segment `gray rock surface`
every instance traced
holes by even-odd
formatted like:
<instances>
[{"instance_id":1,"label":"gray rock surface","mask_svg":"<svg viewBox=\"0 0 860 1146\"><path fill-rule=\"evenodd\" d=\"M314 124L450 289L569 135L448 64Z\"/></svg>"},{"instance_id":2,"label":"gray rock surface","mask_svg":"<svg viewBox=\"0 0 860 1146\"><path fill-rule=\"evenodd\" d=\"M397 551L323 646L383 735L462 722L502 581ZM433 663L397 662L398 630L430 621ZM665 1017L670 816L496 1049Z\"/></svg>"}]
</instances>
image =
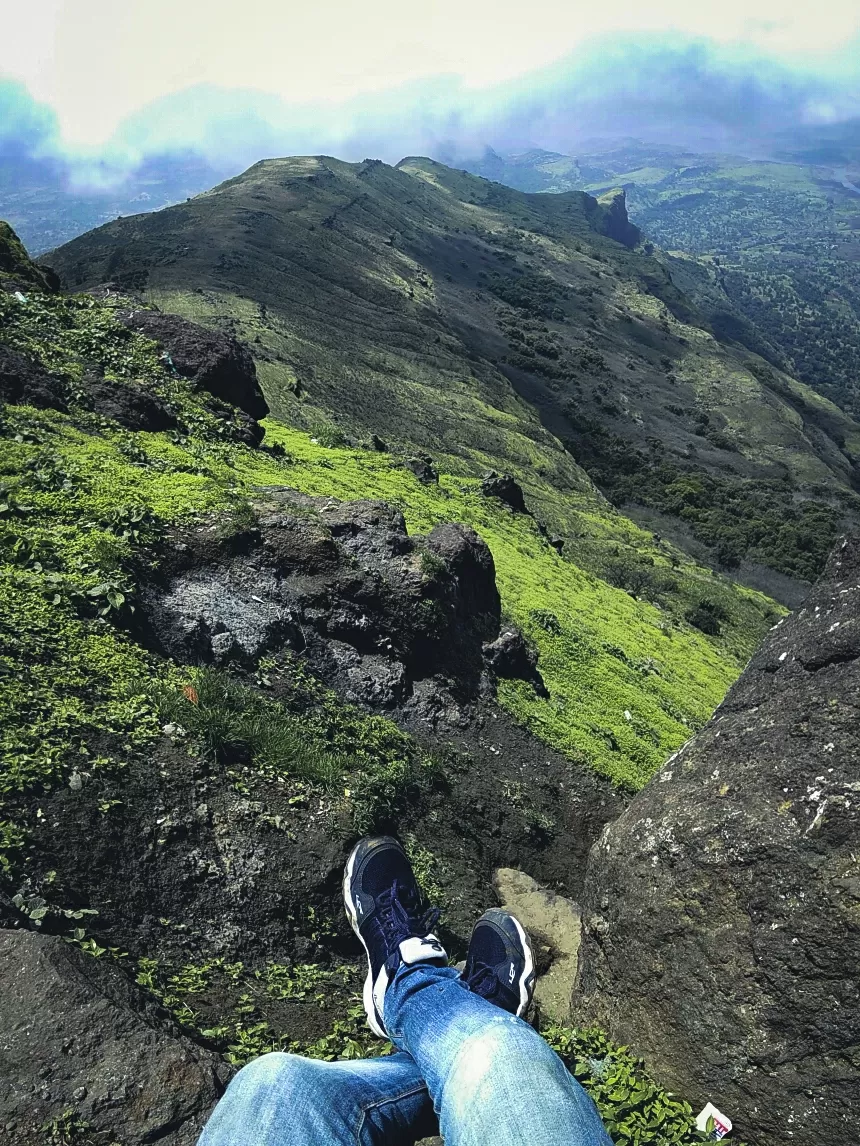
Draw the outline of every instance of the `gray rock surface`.
<instances>
[{"instance_id":1,"label":"gray rock surface","mask_svg":"<svg viewBox=\"0 0 860 1146\"><path fill-rule=\"evenodd\" d=\"M581 935L581 916L579 908L573 901L539 885L532 877L516 869L502 868L494 873L494 885L502 907L516 916L529 935L535 951L538 974L535 991L535 1002L540 1015L560 1023L570 1023L571 995L576 981Z\"/></svg>"},{"instance_id":2,"label":"gray rock surface","mask_svg":"<svg viewBox=\"0 0 860 1146\"><path fill-rule=\"evenodd\" d=\"M773 629L711 722L672 759L605 832L592 850L583 898L584 932L577 1014L606 1023L612 1035L645 1054L657 1078L696 1104L710 1099L735 1121L737 1137L758 1146L856 1146L860 1105L860 593L860 538L840 543L802 609Z\"/></svg>"},{"instance_id":3,"label":"gray rock surface","mask_svg":"<svg viewBox=\"0 0 860 1146\"><path fill-rule=\"evenodd\" d=\"M90 1141L118 1142L128 1146L157 1141L165 1146L192 1146L232 1070L216 1055L192 1044L159 1018L155 1008L114 966L83 954L56 937L9 930L0 932L0 1142L15 1146L51 1140L40 1128L69 1112L89 1129Z\"/></svg>"},{"instance_id":4,"label":"gray rock surface","mask_svg":"<svg viewBox=\"0 0 860 1146\"><path fill-rule=\"evenodd\" d=\"M500 604L490 550L475 532L464 525L441 524L424 537L409 538L401 512L383 503L366 501L343 504L283 490L257 505L257 524L224 539L208 524L180 535L162 563L161 581L143 592L143 621L160 649L182 661L254 663L264 652L287 648L300 652L350 700L375 709L392 709L408 704L433 719L443 710L455 723L476 698L492 688L483 660L483 644L499 632ZM536 676L533 664L523 661L529 677Z\"/></svg>"}]
</instances>

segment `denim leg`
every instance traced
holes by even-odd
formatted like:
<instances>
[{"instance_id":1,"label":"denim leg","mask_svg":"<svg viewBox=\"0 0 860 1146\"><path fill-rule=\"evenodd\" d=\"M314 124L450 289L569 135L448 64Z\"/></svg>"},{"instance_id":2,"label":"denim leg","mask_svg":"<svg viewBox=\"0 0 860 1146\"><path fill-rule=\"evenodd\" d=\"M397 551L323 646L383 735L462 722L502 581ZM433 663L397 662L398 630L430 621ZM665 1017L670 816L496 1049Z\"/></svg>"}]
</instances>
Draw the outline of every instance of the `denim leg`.
<instances>
[{"instance_id":1,"label":"denim leg","mask_svg":"<svg viewBox=\"0 0 860 1146\"><path fill-rule=\"evenodd\" d=\"M431 1094L446 1146L580 1146L613 1146L593 1102L550 1047L529 1025L469 991L454 969L427 964L401 965L386 992L383 1017L393 1043L412 1057Z\"/></svg>"},{"instance_id":2,"label":"denim leg","mask_svg":"<svg viewBox=\"0 0 860 1146\"><path fill-rule=\"evenodd\" d=\"M439 1132L426 1087L410 1057L402 1053L376 1058L326 1063L286 1053L268 1053L249 1063L234 1077L203 1130L197 1146L397 1146Z\"/></svg>"}]
</instances>

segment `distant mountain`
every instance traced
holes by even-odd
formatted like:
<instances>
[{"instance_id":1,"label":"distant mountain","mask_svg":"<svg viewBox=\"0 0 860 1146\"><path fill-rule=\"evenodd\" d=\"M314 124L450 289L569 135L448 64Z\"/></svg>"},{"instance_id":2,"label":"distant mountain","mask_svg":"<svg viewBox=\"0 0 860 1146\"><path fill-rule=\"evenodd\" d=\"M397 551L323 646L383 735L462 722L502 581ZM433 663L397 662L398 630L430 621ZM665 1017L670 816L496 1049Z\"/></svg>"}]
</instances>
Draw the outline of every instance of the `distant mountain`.
<instances>
[{"instance_id":1,"label":"distant mountain","mask_svg":"<svg viewBox=\"0 0 860 1146\"><path fill-rule=\"evenodd\" d=\"M603 152L573 157L539 151L502 156L490 151L467 167L474 172L524 190L560 192L580 187L594 192L621 185L626 191L632 219L662 248L699 256L706 271L698 279L717 288L699 301L729 333L765 353L853 415L860 416L860 130L844 124L838 129L791 134L779 151L781 160L753 160L731 156L703 155L635 142Z\"/></svg>"},{"instance_id":2,"label":"distant mountain","mask_svg":"<svg viewBox=\"0 0 860 1146\"><path fill-rule=\"evenodd\" d=\"M46 256L69 288L88 289L106 281L139 292L146 301L235 333L252 345L265 394L276 417L310 428L334 421L346 435L379 435L406 448L428 452L453 472L476 473L488 467L511 469L545 511L549 527L574 538L581 561L603 571L613 560L604 534L581 518L574 525L562 501L589 499L581 466L613 501L681 543L689 552L793 600L792 584L814 577L837 530L858 519L855 464L860 455L860 428L838 408L723 333L721 342L662 262L639 247L618 193L597 200L581 192L532 196L425 159L406 159L397 167L308 157L265 161L208 193L155 214L116 220ZM696 287L699 264L692 264L688 279Z\"/></svg>"},{"instance_id":3,"label":"distant mountain","mask_svg":"<svg viewBox=\"0 0 860 1146\"><path fill-rule=\"evenodd\" d=\"M118 216L148 212L181 201L211 187L234 171L215 167L195 154L156 156L149 158L117 183L115 173L103 172L104 191L93 187L76 187L68 163L52 158L37 159L7 150L0 150L0 216L13 226L30 252L36 255ZM91 177L97 181L100 173L94 170Z\"/></svg>"}]
</instances>

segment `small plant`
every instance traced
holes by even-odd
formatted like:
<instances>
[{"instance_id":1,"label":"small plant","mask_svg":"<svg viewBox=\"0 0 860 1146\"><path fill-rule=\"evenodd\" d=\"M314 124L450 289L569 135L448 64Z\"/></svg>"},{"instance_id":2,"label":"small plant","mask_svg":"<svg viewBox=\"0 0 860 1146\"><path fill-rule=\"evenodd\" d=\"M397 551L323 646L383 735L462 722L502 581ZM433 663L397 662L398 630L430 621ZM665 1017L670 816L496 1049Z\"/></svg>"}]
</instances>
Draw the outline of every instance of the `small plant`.
<instances>
[{"instance_id":1,"label":"small plant","mask_svg":"<svg viewBox=\"0 0 860 1146\"><path fill-rule=\"evenodd\" d=\"M425 549L420 554L421 571L424 577L432 580L436 580L444 576L447 571L447 567L444 561L437 555Z\"/></svg>"},{"instance_id":2,"label":"small plant","mask_svg":"<svg viewBox=\"0 0 860 1146\"><path fill-rule=\"evenodd\" d=\"M318 444L326 448L338 448L348 445L347 437L339 427L330 422L321 421L313 428L312 433Z\"/></svg>"},{"instance_id":3,"label":"small plant","mask_svg":"<svg viewBox=\"0 0 860 1146\"><path fill-rule=\"evenodd\" d=\"M82 1119L76 1110L68 1108L62 1114L43 1124L40 1128L40 1132L45 1135L45 1141L53 1146L83 1146L84 1140L88 1135L90 1124Z\"/></svg>"},{"instance_id":4,"label":"small plant","mask_svg":"<svg viewBox=\"0 0 860 1146\"><path fill-rule=\"evenodd\" d=\"M642 1060L631 1055L626 1047L614 1045L599 1028L575 1029L552 1025L542 1031L543 1036L565 1062L569 1069L596 1103L606 1128L616 1146L690 1146L707 1141L707 1136L696 1129L693 1111L689 1104L665 1091L649 1075Z\"/></svg>"},{"instance_id":5,"label":"small plant","mask_svg":"<svg viewBox=\"0 0 860 1146\"><path fill-rule=\"evenodd\" d=\"M140 544L150 543L162 534L164 527L163 523L146 505L129 505L112 510L102 522L103 527L122 540Z\"/></svg>"},{"instance_id":6,"label":"small plant","mask_svg":"<svg viewBox=\"0 0 860 1146\"><path fill-rule=\"evenodd\" d=\"M729 616L722 605L709 598L703 598L685 613L686 620L692 625L708 635L717 636L722 633L722 624Z\"/></svg>"},{"instance_id":7,"label":"small plant","mask_svg":"<svg viewBox=\"0 0 860 1146\"><path fill-rule=\"evenodd\" d=\"M547 632L556 635L562 633L562 626L557 616L552 612L546 609L532 609L529 614L532 621Z\"/></svg>"}]
</instances>

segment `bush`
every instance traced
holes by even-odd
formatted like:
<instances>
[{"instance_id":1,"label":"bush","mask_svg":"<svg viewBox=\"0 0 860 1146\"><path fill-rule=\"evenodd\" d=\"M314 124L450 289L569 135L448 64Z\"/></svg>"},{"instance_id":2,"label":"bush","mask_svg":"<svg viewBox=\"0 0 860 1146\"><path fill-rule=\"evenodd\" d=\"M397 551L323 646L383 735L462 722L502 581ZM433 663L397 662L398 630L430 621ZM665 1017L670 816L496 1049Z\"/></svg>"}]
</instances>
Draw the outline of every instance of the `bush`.
<instances>
[{"instance_id":1,"label":"bush","mask_svg":"<svg viewBox=\"0 0 860 1146\"><path fill-rule=\"evenodd\" d=\"M313 437L321 446L333 449L343 447L349 444L347 437L341 429L333 423L327 422L319 422L312 430Z\"/></svg>"},{"instance_id":2,"label":"bush","mask_svg":"<svg viewBox=\"0 0 860 1146\"><path fill-rule=\"evenodd\" d=\"M685 614L687 621L692 625L708 635L716 636L720 635L722 630L721 623L728 618L728 614L722 605L708 598L702 598L699 602L690 608Z\"/></svg>"}]
</instances>

